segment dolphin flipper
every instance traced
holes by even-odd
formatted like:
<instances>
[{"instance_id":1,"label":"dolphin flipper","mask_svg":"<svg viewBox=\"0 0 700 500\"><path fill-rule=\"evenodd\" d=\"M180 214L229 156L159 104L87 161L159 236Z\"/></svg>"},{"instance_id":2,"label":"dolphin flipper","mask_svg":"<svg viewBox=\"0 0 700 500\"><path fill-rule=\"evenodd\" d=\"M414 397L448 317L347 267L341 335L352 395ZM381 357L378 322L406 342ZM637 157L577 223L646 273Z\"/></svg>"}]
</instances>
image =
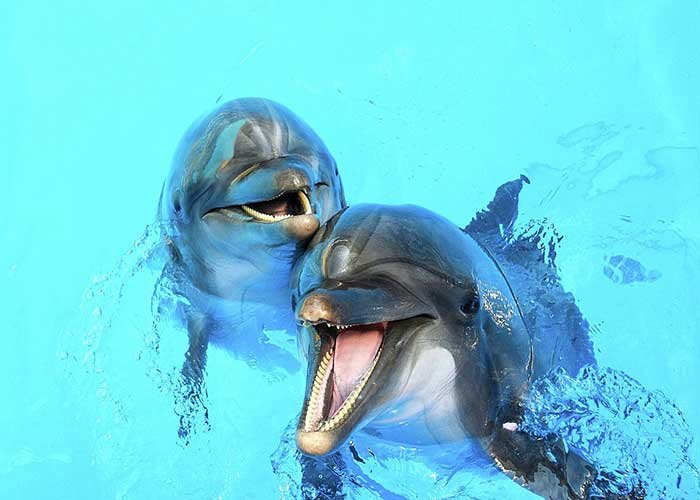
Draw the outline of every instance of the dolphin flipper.
<instances>
[{"instance_id":1,"label":"dolphin flipper","mask_svg":"<svg viewBox=\"0 0 700 500\"><path fill-rule=\"evenodd\" d=\"M519 431L513 432L500 428L496 431L489 450L503 471L527 489L545 498L553 500L587 500L593 498L604 498L608 500L645 500L646 493L640 484L630 492L622 494L607 491L606 482L599 474L597 467L574 450L566 446L563 440L555 437L545 438L534 437Z\"/></svg>"},{"instance_id":2,"label":"dolphin flipper","mask_svg":"<svg viewBox=\"0 0 700 500\"><path fill-rule=\"evenodd\" d=\"M508 475L526 488L547 499L566 500L584 500L589 498L589 494L597 473L594 466L572 450L567 450L561 439L537 439L523 432L497 429L489 450L502 470Z\"/></svg>"}]
</instances>

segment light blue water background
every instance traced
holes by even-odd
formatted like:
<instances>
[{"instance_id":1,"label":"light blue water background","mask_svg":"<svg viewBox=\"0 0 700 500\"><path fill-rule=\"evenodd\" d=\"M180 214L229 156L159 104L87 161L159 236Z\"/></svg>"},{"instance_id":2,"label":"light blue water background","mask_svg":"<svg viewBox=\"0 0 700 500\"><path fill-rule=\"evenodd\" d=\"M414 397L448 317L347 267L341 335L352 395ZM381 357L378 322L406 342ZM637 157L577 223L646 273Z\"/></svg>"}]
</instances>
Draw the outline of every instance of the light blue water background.
<instances>
[{"instance_id":1,"label":"light blue water background","mask_svg":"<svg viewBox=\"0 0 700 500\"><path fill-rule=\"evenodd\" d=\"M131 2L30 1L0 4L0 346L0 498L288 498L292 487L273 474L270 463L283 429L301 405L302 373L265 372L214 350L208 373L212 429L184 448L175 440L177 421L167 383L185 348L185 333L163 328L161 355L152 353L152 269L125 280L122 273L140 257L143 246L124 256L154 218L158 196L179 136L194 119L220 101L245 96L263 96L282 102L304 118L322 137L338 162L349 202L414 203L428 207L463 225L490 200L495 187L524 173L533 181L521 194L521 219L546 218L564 235L557 257L563 281L592 325L598 363L624 371L650 390L660 390L679 406L696 437L700 437L700 313L698 309L700 270L700 3L695 1L547 2ZM443 485L428 470L407 462L377 473L379 480L412 491L416 498L441 498ZM647 279L626 283L605 263L618 254L643 264ZM127 282L122 302L115 299L120 282ZM696 438L690 454L698 464L700 449ZM470 495L484 499L476 482Z\"/></svg>"}]
</instances>

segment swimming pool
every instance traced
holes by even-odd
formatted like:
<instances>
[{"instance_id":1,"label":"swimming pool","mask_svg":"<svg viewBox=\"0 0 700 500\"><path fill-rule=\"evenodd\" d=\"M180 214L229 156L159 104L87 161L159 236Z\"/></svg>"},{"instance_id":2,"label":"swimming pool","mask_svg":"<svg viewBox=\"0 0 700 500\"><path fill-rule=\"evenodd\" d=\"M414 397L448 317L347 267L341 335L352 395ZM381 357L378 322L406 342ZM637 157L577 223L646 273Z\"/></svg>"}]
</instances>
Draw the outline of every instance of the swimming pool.
<instances>
[{"instance_id":1,"label":"swimming pool","mask_svg":"<svg viewBox=\"0 0 700 500\"><path fill-rule=\"evenodd\" d=\"M700 19L697 2L598 2L566 7L548 3L481 6L447 2L419 7L396 2L345 5L211 2L198 7L128 2L106 6L42 1L8 4L0 22L5 112L0 124L2 207L0 263L4 343L0 455L2 498L293 498L300 473L283 442L284 430L300 409L305 374L300 364L260 367L257 359L237 360L218 350L210 352L208 398L211 430L201 429L187 447L178 441L171 380L181 361L184 335L150 304L158 270L157 234L153 227L159 194L179 137L192 120L219 102L251 94L279 100L303 117L321 135L340 166L348 201L422 205L463 226L490 201L496 187L525 173L532 182L521 193L519 222L546 219L563 237L557 248L558 272L591 326L598 364L627 373L650 391L661 391L679 408L695 438L700 421L700 402L694 382L700 375L696 281L700 278L699 224L694 215L700 210L700 49L694 29ZM414 459L408 450L405 459L371 465L376 482L404 496L442 498L457 491L478 498L529 498L530 494L492 478L454 478L448 481ZM278 346L296 356L296 341L291 337ZM697 438L687 453L697 465L700 456ZM368 486L357 498L376 496Z\"/></svg>"}]
</instances>

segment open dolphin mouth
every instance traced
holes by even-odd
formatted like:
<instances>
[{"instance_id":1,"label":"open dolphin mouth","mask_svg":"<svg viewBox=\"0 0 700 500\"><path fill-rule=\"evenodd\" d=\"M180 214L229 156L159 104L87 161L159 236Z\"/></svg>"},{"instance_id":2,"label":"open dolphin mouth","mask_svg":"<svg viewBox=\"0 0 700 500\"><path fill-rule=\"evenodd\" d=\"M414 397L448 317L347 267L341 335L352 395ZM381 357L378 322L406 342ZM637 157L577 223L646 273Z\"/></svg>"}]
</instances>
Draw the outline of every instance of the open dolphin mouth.
<instances>
[{"instance_id":1,"label":"open dolphin mouth","mask_svg":"<svg viewBox=\"0 0 700 500\"><path fill-rule=\"evenodd\" d=\"M388 322L356 325L336 325L323 322L313 326L321 338L321 348L315 374L307 401L302 427L303 432L328 432L342 426L349 418L358 402L363 399L363 391L367 385L380 357Z\"/></svg>"},{"instance_id":2,"label":"open dolphin mouth","mask_svg":"<svg viewBox=\"0 0 700 500\"><path fill-rule=\"evenodd\" d=\"M272 199L244 204L217 208L211 211L228 215L232 213L245 214L257 221L267 223L272 223L281 221L295 216L312 214L313 212L308 194L303 190L285 192Z\"/></svg>"}]
</instances>

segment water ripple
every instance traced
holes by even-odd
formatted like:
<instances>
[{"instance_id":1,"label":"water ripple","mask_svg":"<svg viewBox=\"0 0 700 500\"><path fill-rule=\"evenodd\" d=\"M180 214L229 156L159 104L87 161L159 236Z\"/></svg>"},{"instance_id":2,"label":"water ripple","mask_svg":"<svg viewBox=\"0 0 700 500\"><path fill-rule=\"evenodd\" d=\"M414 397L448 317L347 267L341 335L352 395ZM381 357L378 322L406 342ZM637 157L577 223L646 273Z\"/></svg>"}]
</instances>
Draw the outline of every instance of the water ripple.
<instances>
[{"instance_id":1,"label":"water ripple","mask_svg":"<svg viewBox=\"0 0 700 500\"><path fill-rule=\"evenodd\" d=\"M599 369L585 367L577 377L570 377L562 369L554 370L534 383L526 408L523 424L524 431L540 437L555 435L560 436L568 446L580 453L588 460L598 465L600 473L596 485L598 495L623 495L641 487L649 498L683 499L700 498L700 483L697 469L690 461L688 451L692 441L691 431L680 410L663 393L649 391L633 378L620 371L609 368Z\"/></svg>"}]
</instances>

